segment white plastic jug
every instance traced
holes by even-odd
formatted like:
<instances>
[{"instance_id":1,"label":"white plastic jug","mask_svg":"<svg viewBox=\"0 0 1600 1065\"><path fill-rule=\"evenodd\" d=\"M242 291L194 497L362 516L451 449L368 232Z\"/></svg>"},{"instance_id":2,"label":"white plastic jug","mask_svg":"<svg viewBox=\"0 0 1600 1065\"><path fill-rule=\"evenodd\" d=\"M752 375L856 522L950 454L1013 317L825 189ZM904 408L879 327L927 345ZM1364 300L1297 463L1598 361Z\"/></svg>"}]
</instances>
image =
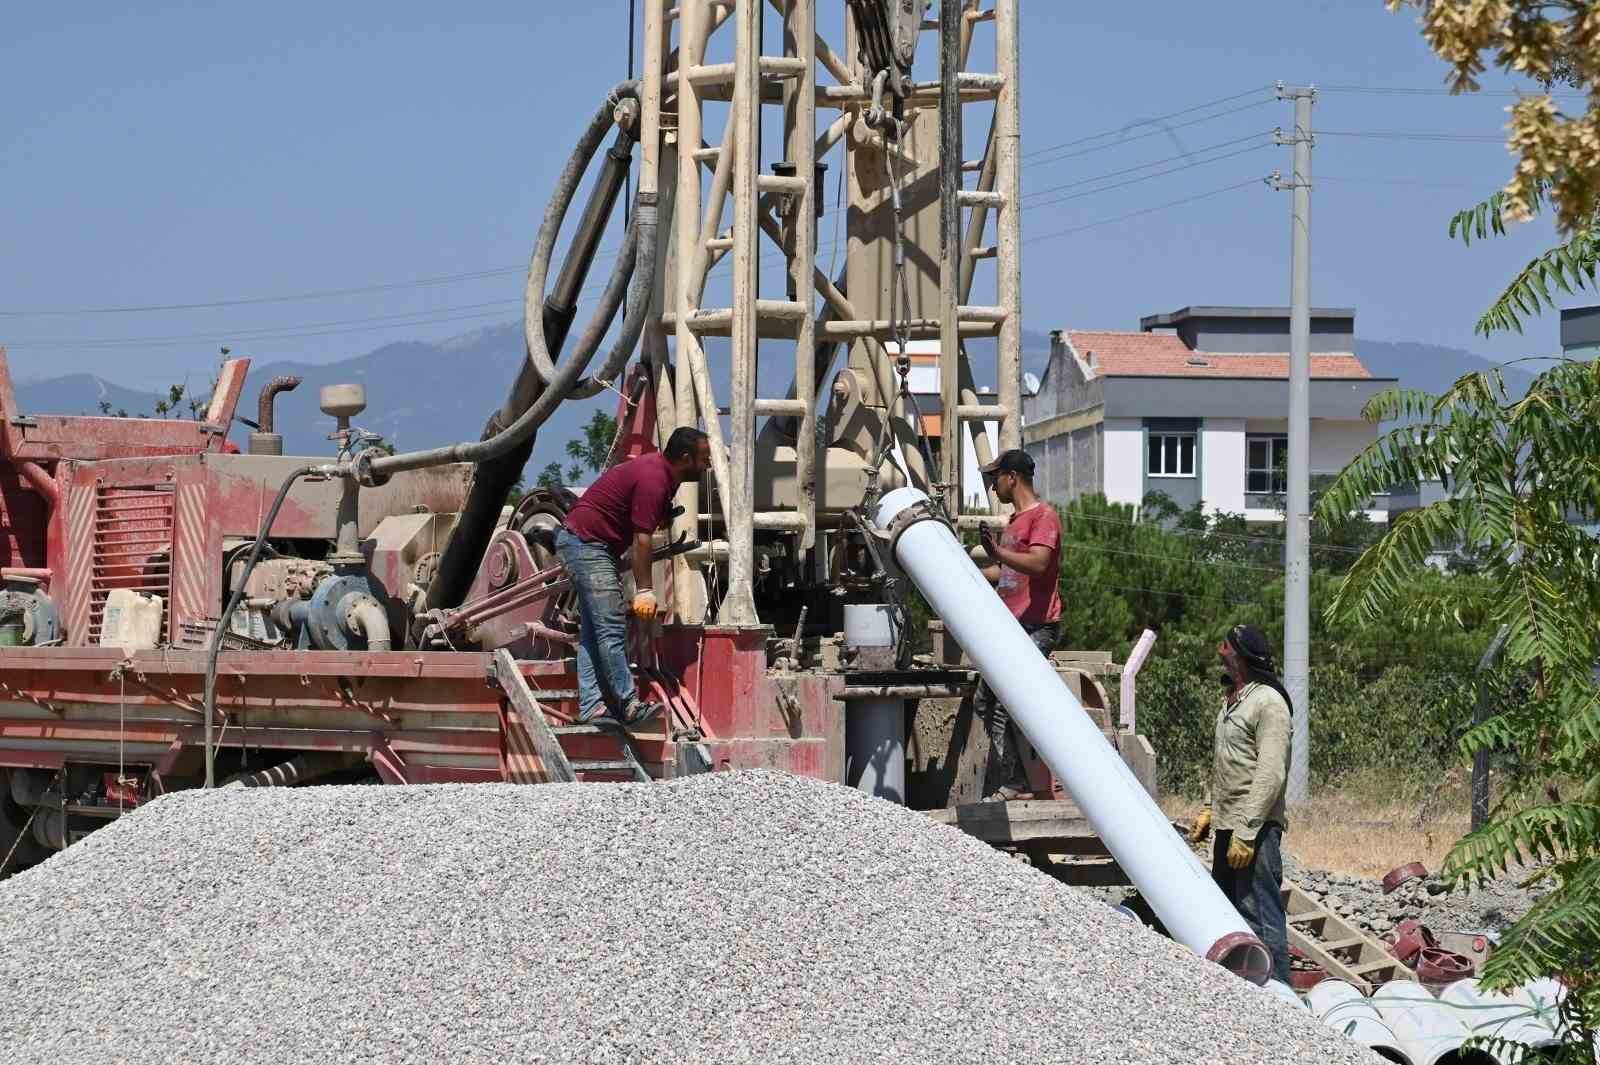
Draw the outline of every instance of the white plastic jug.
<instances>
[{"instance_id":1,"label":"white plastic jug","mask_svg":"<svg viewBox=\"0 0 1600 1065\"><path fill-rule=\"evenodd\" d=\"M160 644L164 600L158 595L143 595L132 590L119 588L110 591L103 614L100 641L101 647L115 647L130 651L156 648Z\"/></svg>"}]
</instances>

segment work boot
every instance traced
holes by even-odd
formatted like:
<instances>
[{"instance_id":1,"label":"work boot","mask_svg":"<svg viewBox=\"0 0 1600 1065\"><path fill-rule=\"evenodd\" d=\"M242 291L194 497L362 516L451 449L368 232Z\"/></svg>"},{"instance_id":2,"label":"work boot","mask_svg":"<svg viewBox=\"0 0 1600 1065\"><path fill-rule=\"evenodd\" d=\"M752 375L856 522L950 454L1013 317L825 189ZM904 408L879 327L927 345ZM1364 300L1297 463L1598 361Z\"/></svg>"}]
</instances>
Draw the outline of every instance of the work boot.
<instances>
[{"instance_id":1,"label":"work boot","mask_svg":"<svg viewBox=\"0 0 1600 1065\"><path fill-rule=\"evenodd\" d=\"M615 724L616 720L609 712L606 703L602 701L589 708L580 710L576 721L581 725L591 725L603 728L607 723Z\"/></svg>"},{"instance_id":2,"label":"work boot","mask_svg":"<svg viewBox=\"0 0 1600 1065\"><path fill-rule=\"evenodd\" d=\"M634 698L628 705L620 716L620 722L623 727L630 729L636 728L650 721L660 714L664 708L661 703L642 699Z\"/></svg>"}]
</instances>

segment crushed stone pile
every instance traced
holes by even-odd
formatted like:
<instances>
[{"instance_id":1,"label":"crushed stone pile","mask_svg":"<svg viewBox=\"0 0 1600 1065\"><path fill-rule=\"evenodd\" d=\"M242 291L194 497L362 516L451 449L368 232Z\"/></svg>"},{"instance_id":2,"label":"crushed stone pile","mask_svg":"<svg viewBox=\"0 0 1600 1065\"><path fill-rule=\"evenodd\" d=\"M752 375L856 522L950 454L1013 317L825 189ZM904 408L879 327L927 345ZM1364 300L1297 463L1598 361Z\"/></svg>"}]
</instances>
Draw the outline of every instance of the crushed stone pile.
<instances>
[{"instance_id":1,"label":"crushed stone pile","mask_svg":"<svg viewBox=\"0 0 1600 1065\"><path fill-rule=\"evenodd\" d=\"M927 1062L1370 1063L1379 1060L1311 1017L1030 868L922 815L828 784L767 772L711 774L669 784L255 789L165 796L0 887L0 1044L10 1065L128 1062L329 1063Z\"/></svg>"}]
</instances>

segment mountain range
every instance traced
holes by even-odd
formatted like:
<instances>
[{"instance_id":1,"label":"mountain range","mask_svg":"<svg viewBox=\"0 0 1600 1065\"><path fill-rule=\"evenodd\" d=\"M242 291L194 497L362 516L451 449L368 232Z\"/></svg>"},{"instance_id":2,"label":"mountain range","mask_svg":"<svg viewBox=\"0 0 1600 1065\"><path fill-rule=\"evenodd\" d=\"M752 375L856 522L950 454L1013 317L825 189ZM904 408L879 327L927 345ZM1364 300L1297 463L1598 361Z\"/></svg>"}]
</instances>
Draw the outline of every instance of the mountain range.
<instances>
[{"instance_id":1,"label":"mountain range","mask_svg":"<svg viewBox=\"0 0 1600 1065\"><path fill-rule=\"evenodd\" d=\"M275 376L291 374L305 378L298 390L279 396L276 409L277 429L284 435L286 454L327 454L333 421L318 410L318 390L326 384L356 382L366 386L368 409L353 422L381 434L399 449L430 447L478 437L488 416L499 407L524 355L521 325L513 323L476 330L441 342L405 341L387 344L361 356L324 365L279 361L253 363L238 413L255 418L255 398L262 383ZM1357 340L1357 353L1375 376L1397 378L1403 387L1439 392L1463 374L1488 368L1491 360L1464 350L1410 342ZM35 413L96 414L102 401L133 414L150 414L158 397L89 374L76 373L16 385L21 411ZM563 404L541 430L531 470L564 457L565 442L577 436L595 409L615 410L616 394L604 393L592 399ZM1048 334L1023 331L1024 370L1041 375L1050 353ZM775 359L762 368L761 394L780 396L789 383L790 368ZM980 380L993 377L993 345L972 344L975 373ZM1533 375L1513 368L1504 371L1508 386L1520 394ZM726 348L713 346L708 352L714 372L726 360ZM243 446L249 429L237 426L233 438Z\"/></svg>"}]
</instances>

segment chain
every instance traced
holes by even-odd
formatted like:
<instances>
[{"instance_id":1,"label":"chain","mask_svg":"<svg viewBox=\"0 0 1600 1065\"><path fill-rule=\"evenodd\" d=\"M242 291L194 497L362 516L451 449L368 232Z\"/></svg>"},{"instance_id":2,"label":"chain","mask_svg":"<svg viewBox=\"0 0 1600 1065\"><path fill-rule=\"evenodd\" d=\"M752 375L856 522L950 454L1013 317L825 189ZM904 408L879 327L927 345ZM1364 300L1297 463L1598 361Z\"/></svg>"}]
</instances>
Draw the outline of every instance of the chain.
<instances>
[{"instance_id":1,"label":"chain","mask_svg":"<svg viewBox=\"0 0 1600 1065\"><path fill-rule=\"evenodd\" d=\"M911 415L912 432L925 466L925 475L941 510L945 510L945 486L936 480L935 468L924 431L920 406L909 386L910 356L910 288L905 264L904 213L901 185L903 179L897 171L896 160L905 124L896 118L887 120L884 135L884 163L890 191L894 238L894 253L892 259L893 279L890 290L890 323L897 351L896 368L900 379L896 398L904 402ZM885 417L878 447L878 456L871 470L875 479L886 447L892 402L885 396ZM893 131L893 151L889 135Z\"/></svg>"}]
</instances>

